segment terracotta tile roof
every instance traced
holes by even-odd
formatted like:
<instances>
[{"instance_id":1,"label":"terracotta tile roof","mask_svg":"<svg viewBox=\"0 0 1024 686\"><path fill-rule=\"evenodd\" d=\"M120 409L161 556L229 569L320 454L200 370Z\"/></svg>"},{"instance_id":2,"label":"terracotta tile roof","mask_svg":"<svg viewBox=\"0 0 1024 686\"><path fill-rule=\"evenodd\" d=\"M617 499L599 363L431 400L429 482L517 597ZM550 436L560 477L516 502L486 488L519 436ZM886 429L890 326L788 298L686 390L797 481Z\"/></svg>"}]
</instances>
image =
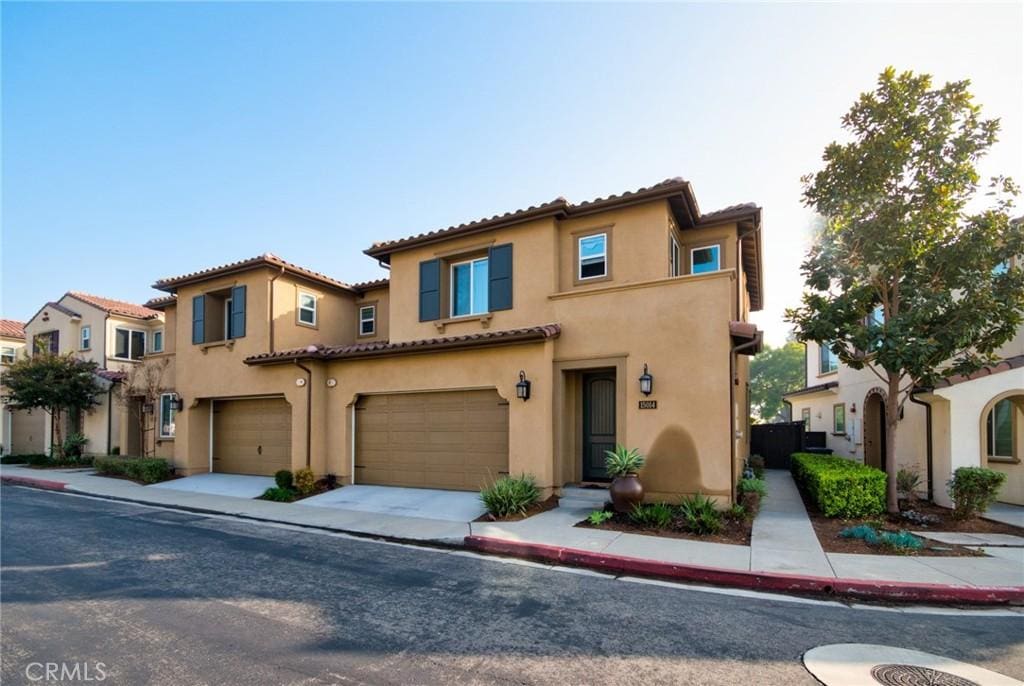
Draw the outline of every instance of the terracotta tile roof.
<instances>
[{"instance_id":1,"label":"terracotta tile roof","mask_svg":"<svg viewBox=\"0 0 1024 686\"><path fill-rule=\"evenodd\" d=\"M761 209L754 203L749 202L730 206L707 213L701 213L699 223L702 224L707 224L735 217L743 217L759 211Z\"/></svg>"},{"instance_id":2,"label":"terracotta tile roof","mask_svg":"<svg viewBox=\"0 0 1024 686\"><path fill-rule=\"evenodd\" d=\"M7 319L0 319L0 336L10 338L25 339L24 323L19 321Z\"/></svg>"},{"instance_id":3,"label":"terracotta tile roof","mask_svg":"<svg viewBox=\"0 0 1024 686\"><path fill-rule=\"evenodd\" d=\"M159 280L152 286L156 289L174 293L178 287L188 284L203 281L218 276L245 271L255 268L268 267L283 269L287 272L326 285L351 292L354 288L343 282L284 260L271 253L266 253L262 255L173 277L164 278Z\"/></svg>"},{"instance_id":4,"label":"terracotta tile roof","mask_svg":"<svg viewBox=\"0 0 1024 686\"><path fill-rule=\"evenodd\" d=\"M106 380L115 382L120 381L126 378L127 374L121 371L108 370L102 369L104 370L96 370L96 375Z\"/></svg>"},{"instance_id":5,"label":"terracotta tile roof","mask_svg":"<svg viewBox=\"0 0 1024 686\"><path fill-rule=\"evenodd\" d=\"M354 344L342 346L332 346L312 345L308 347L255 355L245 359L246 364L269 364L302 360L320 360L353 359L394 355L445 351L539 341L557 337L560 333L560 324L548 324L540 326L500 331L488 331L480 333L391 343L386 341Z\"/></svg>"},{"instance_id":6,"label":"terracotta tile roof","mask_svg":"<svg viewBox=\"0 0 1024 686\"><path fill-rule=\"evenodd\" d=\"M1011 370L1024 368L1024 355L1017 355L1002 360L995 364L986 366L970 374L964 374L956 375L937 381L932 388L944 388Z\"/></svg>"},{"instance_id":7,"label":"terracotta tile roof","mask_svg":"<svg viewBox=\"0 0 1024 686\"><path fill-rule=\"evenodd\" d=\"M141 319L151 319L159 316L160 312L143 306L128 302L74 291L69 291L66 295L93 306L112 314Z\"/></svg>"},{"instance_id":8,"label":"terracotta tile roof","mask_svg":"<svg viewBox=\"0 0 1024 686\"><path fill-rule=\"evenodd\" d=\"M839 385L837 381L831 381L826 383L810 386L783 394L783 398L811 394L821 392L835 388Z\"/></svg>"},{"instance_id":9,"label":"terracotta tile roof","mask_svg":"<svg viewBox=\"0 0 1024 686\"><path fill-rule=\"evenodd\" d=\"M152 298L145 303L145 307L158 310L162 310L168 306L176 304L177 300L177 295L175 294L164 296Z\"/></svg>"},{"instance_id":10,"label":"terracotta tile roof","mask_svg":"<svg viewBox=\"0 0 1024 686\"><path fill-rule=\"evenodd\" d=\"M355 290L361 293L366 291L384 287L389 287L389 277L385 277L379 279L363 282L351 284L351 287Z\"/></svg>"},{"instance_id":11,"label":"terracotta tile roof","mask_svg":"<svg viewBox=\"0 0 1024 686\"><path fill-rule=\"evenodd\" d=\"M80 319L81 315L77 312L59 303L50 301L44 304L29 320L29 322L33 321L39 314L48 309L52 309L62 313L72 318L76 318Z\"/></svg>"}]
</instances>

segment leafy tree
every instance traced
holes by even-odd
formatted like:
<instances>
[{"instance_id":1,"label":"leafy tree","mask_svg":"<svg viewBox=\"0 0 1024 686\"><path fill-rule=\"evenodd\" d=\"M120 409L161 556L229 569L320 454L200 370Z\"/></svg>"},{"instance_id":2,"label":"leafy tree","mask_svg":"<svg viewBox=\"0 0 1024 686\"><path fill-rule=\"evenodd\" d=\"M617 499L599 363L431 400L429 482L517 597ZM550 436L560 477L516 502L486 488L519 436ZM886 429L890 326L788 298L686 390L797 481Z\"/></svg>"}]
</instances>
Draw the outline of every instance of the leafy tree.
<instances>
[{"instance_id":1,"label":"leafy tree","mask_svg":"<svg viewBox=\"0 0 1024 686\"><path fill-rule=\"evenodd\" d=\"M116 387L116 398L123 408L127 410L128 419L131 423L130 431L139 428L140 442L144 458L155 455L156 448L157 430L161 421L159 401L162 394L171 390L167 380L170 359L165 357L145 359L125 370L125 377ZM150 407L152 411L140 413L140 406L137 400Z\"/></svg>"},{"instance_id":2,"label":"leafy tree","mask_svg":"<svg viewBox=\"0 0 1024 686\"><path fill-rule=\"evenodd\" d=\"M782 397L785 393L802 387L805 379L805 354L803 346L795 342L788 342L783 346L776 348L765 346L764 350L753 358L750 368L750 387L751 409L755 416L762 421L768 421L780 416L783 405Z\"/></svg>"},{"instance_id":3,"label":"leafy tree","mask_svg":"<svg viewBox=\"0 0 1024 686\"><path fill-rule=\"evenodd\" d=\"M43 409L52 416L54 424L53 450L59 454L63 453L64 447L61 417L88 410L99 403L98 395L103 390L96 374L98 366L95 362L78 359L71 354L59 355L48 353L37 353L32 356L20 358L9 366L0 378L0 385L5 387L4 401L13 409Z\"/></svg>"},{"instance_id":4,"label":"leafy tree","mask_svg":"<svg viewBox=\"0 0 1024 686\"><path fill-rule=\"evenodd\" d=\"M997 140L999 120L982 118L964 80L933 89L930 76L896 72L890 67L880 75L875 91L863 94L841 121L849 142L834 142L825 148L823 170L803 178L805 204L824 216L824 225L801 267L807 284L801 307L787 311L787 319L796 325L798 339L827 345L847 366L874 371L886 388L886 464L888 473L887 504L889 511L897 511L897 426L900 412L915 387L928 386L943 377L973 371L995 360L997 349L1014 335L1024 316L1024 267L1010 265L1010 257L1024 253L1024 228L1010 218L1018 188L1010 178L994 177L984 198L979 197L980 178L975 164Z\"/></svg>"}]
</instances>

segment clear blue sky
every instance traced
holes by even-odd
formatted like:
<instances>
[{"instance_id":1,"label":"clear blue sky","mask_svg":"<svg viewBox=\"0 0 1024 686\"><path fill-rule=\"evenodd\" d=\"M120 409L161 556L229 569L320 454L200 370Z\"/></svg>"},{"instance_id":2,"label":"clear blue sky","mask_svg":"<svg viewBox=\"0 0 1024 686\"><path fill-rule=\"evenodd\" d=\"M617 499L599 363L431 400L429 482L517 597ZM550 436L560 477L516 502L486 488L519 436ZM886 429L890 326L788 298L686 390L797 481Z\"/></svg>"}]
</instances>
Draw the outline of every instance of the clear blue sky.
<instances>
[{"instance_id":1,"label":"clear blue sky","mask_svg":"<svg viewBox=\"0 0 1024 686\"><path fill-rule=\"evenodd\" d=\"M143 302L154 279L268 252L351 282L381 274L361 251L372 243L503 212L563 195L578 201L682 175L692 182L703 210L751 200L764 206L768 307L757 319L774 343L785 337L781 310L798 299L809 215L800 205L800 175L817 169L823 147L839 135L839 117L886 65L933 73L939 81L970 78L987 114L1003 118L1003 139L983 170L1023 178L1022 167L1022 11L1020 3L981 5L457 5L5 3L2 7L2 313L21 320L68 289Z\"/></svg>"}]
</instances>

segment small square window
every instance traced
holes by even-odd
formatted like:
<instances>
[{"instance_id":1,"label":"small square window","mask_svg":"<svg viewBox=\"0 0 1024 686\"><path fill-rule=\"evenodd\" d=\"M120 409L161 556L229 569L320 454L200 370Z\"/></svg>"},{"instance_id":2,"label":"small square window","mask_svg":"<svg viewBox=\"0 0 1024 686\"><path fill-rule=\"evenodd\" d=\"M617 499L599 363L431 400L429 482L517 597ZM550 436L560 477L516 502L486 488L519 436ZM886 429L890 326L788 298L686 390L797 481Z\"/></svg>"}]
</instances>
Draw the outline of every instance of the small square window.
<instances>
[{"instance_id":1,"label":"small square window","mask_svg":"<svg viewBox=\"0 0 1024 686\"><path fill-rule=\"evenodd\" d=\"M360 307L359 312L359 335L364 336L369 336L375 334L375 307L374 305Z\"/></svg>"},{"instance_id":2,"label":"small square window","mask_svg":"<svg viewBox=\"0 0 1024 686\"><path fill-rule=\"evenodd\" d=\"M299 321L304 324L315 326L317 322L317 299L315 295L303 292L299 292L299 308L298 313Z\"/></svg>"},{"instance_id":3,"label":"small square window","mask_svg":"<svg viewBox=\"0 0 1024 686\"><path fill-rule=\"evenodd\" d=\"M115 348L114 357L119 359L132 360L140 360L145 354L146 331L115 328Z\"/></svg>"},{"instance_id":4,"label":"small square window","mask_svg":"<svg viewBox=\"0 0 1024 686\"><path fill-rule=\"evenodd\" d=\"M5 346L0 349L0 362L5 364L9 364L14 362L16 357L16 352L14 347Z\"/></svg>"},{"instance_id":5,"label":"small square window","mask_svg":"<svg viewBox=\"0 0 1024 686\"><path fill-rule=\"evenodd\" d=\"M690 253L691 257L691 273L696 274L712 272L720 270L720 245L711 245L691 249Z\"/></svg>"},{"instance_id":6,"label":"small square window","mask_svg":"<svg viewBox=\"0 0 1024 686\"><path fill-rule=\"evenodd\" d=\"M846 434L845 415L845 404L836 404L833 408L833 433L840 434Z\"/></svg>"},{"instance_id":7,"label":"small square window","mask_svg":"<svg viewBox=\"0 0 1024 686\"><path fill-rule=\"evenodd\" d=\"M582 237L578 239L578 279L582 280L607 276L607 234L601 233Z\"/></svg>"},{"instance_id":8,"label":"small square window","mask_svg":"<svg viewBox=\"0 0 1024 686\"><path fill-rule=\"evenodd\" d=\"M91 326L85 326L81 328L80 345L80 349L84 351L91 349Z\"/></svg>"},{"instance_id":9,"label":"small square window","mask_svg":"<svg viewBox=\"0 0 1024 686\"><path fill-rule=\"evenodd\" d=\"M489 266L487 257L473 260L451 264L450 272L451 302L451 316L456 317L488 313L488 298Z\"/></svg>"}]
</instances>

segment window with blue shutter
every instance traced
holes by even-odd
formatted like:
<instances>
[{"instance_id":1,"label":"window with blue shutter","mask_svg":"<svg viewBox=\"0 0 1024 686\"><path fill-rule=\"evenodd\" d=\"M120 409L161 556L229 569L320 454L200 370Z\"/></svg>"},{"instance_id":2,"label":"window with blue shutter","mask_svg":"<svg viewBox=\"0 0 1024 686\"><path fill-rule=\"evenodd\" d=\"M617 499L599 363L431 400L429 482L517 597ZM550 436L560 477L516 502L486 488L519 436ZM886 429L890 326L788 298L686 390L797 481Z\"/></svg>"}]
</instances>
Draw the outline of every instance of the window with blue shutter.
<instances>
[{"instance_id":1,"label":"window with blue shutter","mask_svg":"<svg viewBox=\"0 0 1024 686\"><path fill-rule=\"evenodd\" d=\"M205 295L199 295L192 298L192 344L201 344L205 342Z\"/></svg>"},{"instance_id":2,"label":"window with blue shutter","mask_svg":"<svg viewBox=\"0 0 1024 686\"><path fill-rule=\"evenodd\" d=\"M419 321L430 321L440 319L441 314L440 289L441 263L439 259L420 262L419 314Z\"/></svg>"},{"instance_id":3,"label":"window with blue shutter","mask_svg":"<svg viewBox=\"0 0 1024 686\"><path fill-rule=\"evenodd\" d=\"M228 338L241 338L245 336L246 330L246 286L236 286L231 289L230 316L230 325Z\"/></svg>"},{"instance_id":4,"label":"window with blue shutter","mask_svg":"<svg viewBox=\"0 0 1024 686\"><path fill-rule=\"evenodd\" d=\"M489 251L489 278L488 301L490 311L504 310L511 309L513 304L512 250L512 244L504 244L491 247Z\"/></svg>"}]
</instances>

